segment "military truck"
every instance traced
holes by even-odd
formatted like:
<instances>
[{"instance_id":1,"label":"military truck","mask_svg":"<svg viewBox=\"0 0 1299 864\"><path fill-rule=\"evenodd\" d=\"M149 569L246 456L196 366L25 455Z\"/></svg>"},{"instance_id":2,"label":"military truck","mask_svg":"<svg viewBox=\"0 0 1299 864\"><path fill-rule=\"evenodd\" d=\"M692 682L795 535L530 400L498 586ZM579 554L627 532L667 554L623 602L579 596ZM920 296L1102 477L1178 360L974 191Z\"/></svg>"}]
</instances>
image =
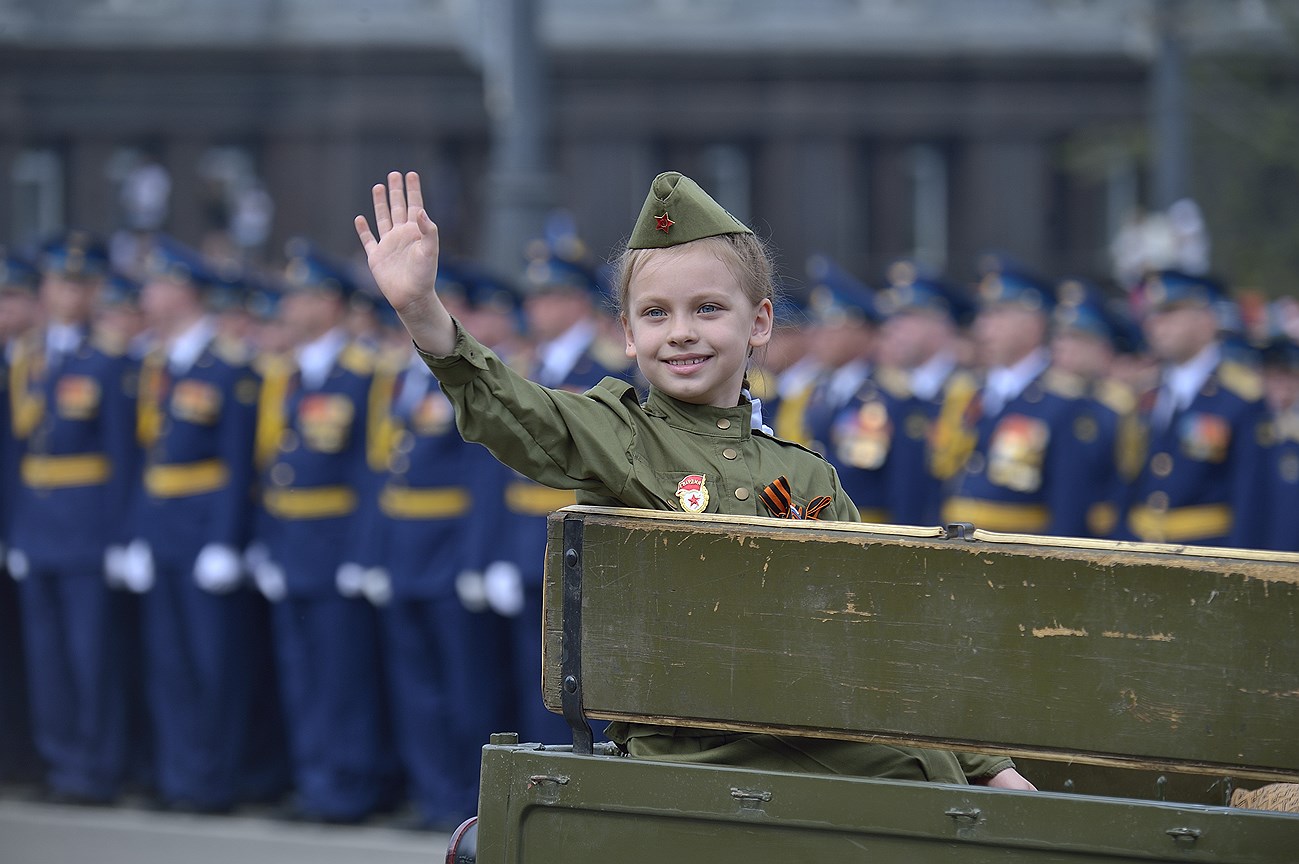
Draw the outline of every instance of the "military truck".
<instances>
[{"instance_id":1,"label":"military truck","mask_svg":"<svg viewBox=\"0 0 1299 864\"><path fill-rule=\"evenodd\" d=\"M1299 782L1299 554L999 534L964 525L918 528L571 507L551 515L546 566L542 690L547 706L569 720L573 744L529 743L498 734L483 751L479 816L453 834L448 862L776 862L895 861L918 862L1299 862L1299 814L1230 806L1236 791ZM627 758L591 734L597 719L904 744L1011 755L1038 792L786 772Z\"/></svg>"}]
</instances>

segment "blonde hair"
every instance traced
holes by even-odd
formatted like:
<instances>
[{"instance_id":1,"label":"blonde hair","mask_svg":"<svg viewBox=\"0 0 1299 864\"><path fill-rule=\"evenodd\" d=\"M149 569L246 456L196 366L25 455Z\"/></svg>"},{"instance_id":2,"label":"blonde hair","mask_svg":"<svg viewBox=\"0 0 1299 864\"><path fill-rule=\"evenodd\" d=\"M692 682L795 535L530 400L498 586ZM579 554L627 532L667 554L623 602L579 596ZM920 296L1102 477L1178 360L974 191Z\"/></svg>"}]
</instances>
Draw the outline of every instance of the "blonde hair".
<instances>
[{"instance_id":1,"label":"blonde hair","mask_svg":"<svg viewBox=\"0 0 1299 864\"><path fill-rule=\"evenodd\" d=\"M773 257L768 247L757 235L749 233L720 235L698 239L685 244L657 249L623 249L615 263L617 276L616 313L620 315L625 312L631 280L651 257L687 247L698 248L705 247L723 261L735 277L747 299L756 306L764 299L775 301L776 289Z\"/></svg>"}]
</instances>

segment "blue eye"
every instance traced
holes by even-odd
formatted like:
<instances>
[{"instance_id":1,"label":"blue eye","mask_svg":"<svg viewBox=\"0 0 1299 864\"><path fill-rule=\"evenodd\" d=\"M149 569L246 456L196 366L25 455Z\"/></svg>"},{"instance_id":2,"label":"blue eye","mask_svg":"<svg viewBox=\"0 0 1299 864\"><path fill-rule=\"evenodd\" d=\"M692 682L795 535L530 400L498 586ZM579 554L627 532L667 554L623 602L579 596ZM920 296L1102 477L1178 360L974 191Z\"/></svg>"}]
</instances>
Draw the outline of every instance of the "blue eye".
<instances>
[{"instance_id":1,"label":"blue eye","mask_svg":"<svg viewBox=\"0 0 1299 864\"><path fill-rule=\"evenodd\" d=\"M703 314L709 314L718 311L719 307L714 304L706 303L701 306L698 311Z\"/></svg>"},{"instance_id":2,"label":"blue eye","mask_svg":"<svg viewBox=\"0 0 1299 864\"><path fill-rule=\"evenodd\" d=\"M666 314L662 309L656 308L646 309L643 314L647 317L661 317Z\"/></svg>"}]
</instances>

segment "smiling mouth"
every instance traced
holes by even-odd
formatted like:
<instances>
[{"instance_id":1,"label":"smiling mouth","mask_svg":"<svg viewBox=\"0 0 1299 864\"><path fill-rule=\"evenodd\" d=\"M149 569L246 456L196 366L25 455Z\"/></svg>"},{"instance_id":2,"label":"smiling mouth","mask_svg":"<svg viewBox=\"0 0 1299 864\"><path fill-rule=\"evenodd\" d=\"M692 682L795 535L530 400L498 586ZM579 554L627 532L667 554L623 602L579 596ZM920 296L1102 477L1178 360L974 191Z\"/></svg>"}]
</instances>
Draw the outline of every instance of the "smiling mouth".
<instances>
[{"instance_id":1,"label":"smiling mouth","mask_svg":"<svg viewBox=\"0 0 1299 864\"><path fill-rule=\"evenodd\" d=\"M693 357L695 358L671 359L667 360L668 365L680 368L684 367L686 368L699 365L709 359L705 357Z\"/></svg>"}]
</instances>

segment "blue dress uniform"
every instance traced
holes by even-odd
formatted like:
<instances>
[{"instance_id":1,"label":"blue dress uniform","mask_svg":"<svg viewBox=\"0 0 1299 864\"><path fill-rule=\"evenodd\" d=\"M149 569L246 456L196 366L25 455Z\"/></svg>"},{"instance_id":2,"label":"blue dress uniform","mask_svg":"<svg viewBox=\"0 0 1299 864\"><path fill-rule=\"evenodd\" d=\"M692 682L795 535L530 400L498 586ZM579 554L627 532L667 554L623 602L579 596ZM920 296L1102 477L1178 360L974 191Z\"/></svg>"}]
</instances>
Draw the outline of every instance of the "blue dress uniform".
<instances>
[{"instance_id":1,"label":"blue dress uniform","mask_svg":"<svg viewBox=\"0 0 1299 864\"><path fill-rule=\"evenodd\" d=\"M18 480L12 494L9 564L12 575L23 577L20 588L33 723L38 749L47 766L46 783L54 796L102 803L117 795L126 764L125 693L115 594L105 582L105 550L125 542L125 516L139 458L134 439L135 371L127 358L100 350L84 323L62 325L23 343L15 353L11 377L14 434L20 441ZM47 246L40 262L46 279L72 279L91 291L107 271L107 255L84 235L74 233Z\"/></svg>"},{"instance_id":2,"label":"blue dress uniform","mask_svg":"<svg viewBox=\"0 0 1299 864\"><path fill-rule=\"evenodd\" d=\"M4 570L4 555L0 555L0 782L39 778L39 763L31 736L20 609L18 603L18 587ZM17 476L16 442L11 422L9 378L8 345L0 342L0 491L0 554L8 545L9 508ZM39 282L39 273L33 264L15 255L5 255L0 260L0 292L23 292L33 295Z\"/></svg>"},{"instance_id":3,"label":"blue dress uniform","mask_svg":"<svg viewBox=\"0 0 1299 864\"><path fill-rule=\"evenodd\" d=\"M468 611L457 598L456 579L468 566L476 531L488 521L474 518L474 492L491 457L481 445L465 443L456 429L453 408L426 366L412 350L403 369L376 377L376 386L387 391L374 403L385 411L383 483L374 506L368 508L366 536L374 543L365 563L379 566L363 575L366 595L380 607L394 729L411 799L427 827L451 827L476 812L480 754L491 733L506 728L507 689L496 680L504 662L499 639L481 640L483 627L500 620L489 613Z\"/></svg>"},{"instance_id":4,"label":"blue dress uniform","mask_svg":"<svg viewBox=\"0 0 1299 864\"><path fill-rule=\"evenodd\" d=\"M1194 362L1203 362L1210 371L1188 403L1166 412L1159 391L1150 391L1140 399L1147 443L1142 469L1130 488L1116 534L1121 539L1260 549L1266 542L1269 509L1266 446L1271 438L1258 370L1223 358L1219 344L1209 345ZM1189 303L1212 305L1223 289L1214 281L1169 270L1152 275L1142 287L1150 307Z\"/></svg>"},{"instance_id":5,"label":"blue dress uniform","mask_svg":"<svg viewBox=\"0 0 1299 864\"><path fill-rule=\"evenodd\" d=\"M832 449L832 430L840 414L870 377L872 371L870 359L857 357L834 368L824 368L807 384L803 395L794 397L778 420L777 435L793 435L791 439L828 457ZM834 326L845 324L878 324L879 317L871 290L848 274L823 255L810 258L806 269L814 281L809 293L809 309L813 325ZM867 521L879 521L887 516L866 503L878 497L859 488L866 497L858 502L872 519Z\"/></svg>"},{"instance_id":6,"label":"blue dress uniform","mask_svg":"<svg viewBox=\"0 0 1299 864\"><path fill-rule=\"evenodd\" d=\"M946 486L942 514L944 524L966 522L991 531L1075 536L1085 536L1087 501L1078 491L1094 481L1078 458L1080 394L1049 373L1049 356L1043 347L1021 360L1015 372L1024 379L1023 387L998 406L989 406L987 390L967 376L954 380L945 397L936 434L937 461L949 465L953 473ZM987 304L1016 303L1048 314L1054 297L1050 287L1029 275L1007 268L988 273L980 284L981 299Z\"/></svg>"},{"instance_id":7,"label":"blue dress uniform","mask_svg":"<svg viewBox=\"0 0 1299 864\"><path fill-rule=\"evenodd\" d=\"M508 615L510 666L515 682L517 729L524 739L543 742L567 739L569 732L562 718L544 709L538 684L538 671L541 667L542 587L547 514L577 501L572 491L551 489L498 464L485 468L497 478L501 508L496 529L495 559L483 570L492 607ZM598 324L594 318L577 322L553 343L540 347L532 378L547 386L582 393L608 376L630 380L634 372L624 354L622 367L612 367L611 358L600 350ZM592 270L553 254L534 257L526 272L528 291L574 290L588 292L595 302L601 302L601 284ZM516 583L522 594L504 603L495 602L500 595L514 593ZM511 587L506 593L494 589L503 583Z\"/></svg>"},{"instance_id":8,"label":"blue dress uniform","mask_svg":"<svg viewBox=\"0 0 1299 864\"><path fill-rule=\"evenodd\" d=\"M888 422L866 438L880 441L879 448L886 450L887 482L884 505L890 521L900 524L935 525L940 521L942 480L936 470L931 443L947 383L957 371L955 355L944 349L923 360L918 368L906 370L881 368L876 372L877 389L890 395L882 400L888 409ZM968 323L973 314L973 303L957 288L923 273L909 260L896 261L888 270L889 287L876 296L876 308L887 321L904 316L938 316L953 325ZM855 428L869 432L872 424L857 422ZM839 475L851 494L844 468Z\"/></svg>"},{"instance_id":9,"label":"blue dress uniform","mask_svg":"<svg viewBox=\"0 0 1299 864\"><path fill-rule=\"evenodd\" d=\"M257 445L265 471L261 481L262 537L271 561L257 575L260 589L274 602L274 634L298 807L305 818L352 823L393 802L397 758L391 749L376 611L355 586L341 594L338 576L341 564L363 560L358 507L374 490L367 449L372 440L370 406L375 358L372 350L350 342L339 327L316 343L334 358L321 381L307 381L293 363L267 368L259 407ZM338 267L306 249L292 257L286 271L286 291L324 291L350 295L353 283Z\"/></svg>"},{"instance_id":10,"label":"blue dress uniform","mask_svg":"<svg viewBox=\"0 0 1299 864\"><path fill-rule=\"evenodd\" d=\"M1077 374L1054 370L1060 389L1079 394L1079 414L1075 421L1075 437L1078 441L1078 459L1089 466L1085 474L1090 480L1077 489L1077 494L1087 497L1086 524L1088 537L1107 538L1113 535L1128 486L1139 472L1143 436L1137 414L1137 399L1128 386L1112 378L1088 380ZM1054 311L1053 324L1056 334L1076 333L1104 341L1113 351L1129 353L1139 349L1139 336L1127 318L1117 308L1107 303L1097 287L1081 280L1067 279L1057 287L1057 304Z\"/></svg>"},{"instance_id":11,"label":"blue dress uniform","mask_svg":"<svg viewBox=\"0 0 1299 864\"><path fill-rule=\"evenodd\" d=\"M1268 450L1268 476L1272 484L1272 491L1268 496L1270 512L1266 548L1284 551L1299 551L1299 448L1299 404L1291 404L1271 413L1271 446ZM1265 374L1284 376L1294 381L1299 380L1299 343L1283 335L1272 339L1262 352Z\"/></svg>"},{"instance_id":12,"label":"blue dress uniform","mask_svg":"<svg viewBox=\"0 0 1299 864\"><path fill-rule=\"evenodd\" d=\"M145 661L153 726L157 792L165 803L174 807L214 812L228 810L241 798L244 750L253 718L250 701L254 659L251 653L254 595L243 582L242 551L249 536L253 481L253 446L259 381L244 356L217 342L215 321L209 315L196 322L170 346L157 345L143 360L137 428L145 457L136 523L137 536L151 551L155 580L142 598L146 640ZM171 241L162 241L151 251L147 265L147 282L170 281L201 296L216 282L198 254Z\"/></svg>"}]
</instances>

